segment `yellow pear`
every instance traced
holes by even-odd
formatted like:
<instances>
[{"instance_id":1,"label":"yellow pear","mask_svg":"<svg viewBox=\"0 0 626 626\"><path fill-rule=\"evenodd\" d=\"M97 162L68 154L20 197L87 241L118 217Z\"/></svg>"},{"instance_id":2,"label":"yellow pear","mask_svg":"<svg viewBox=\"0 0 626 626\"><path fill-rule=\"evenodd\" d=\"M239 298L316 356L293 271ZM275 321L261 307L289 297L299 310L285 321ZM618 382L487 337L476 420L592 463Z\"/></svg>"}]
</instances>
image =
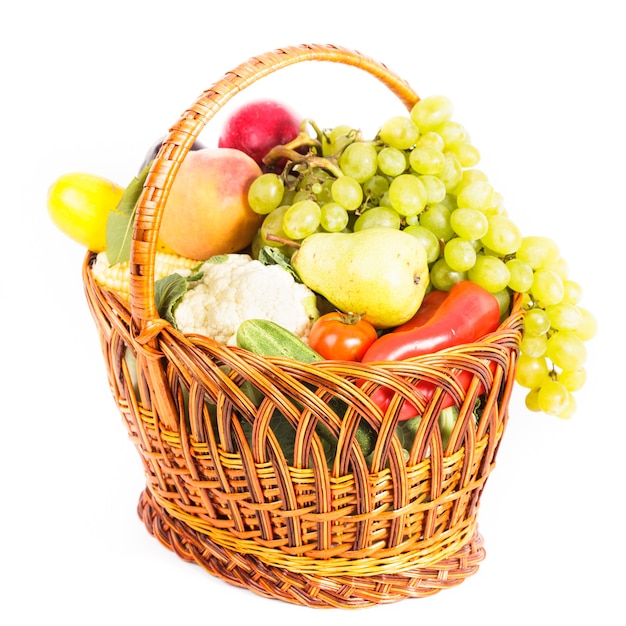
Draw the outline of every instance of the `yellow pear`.
<instances>
[{"instance_id":1,"label":"yellow pear","mask_svg":"<svg viewBox=\"0 0 626 626\"><path fill-rule=\"evenodd\" d=\"M329 302L341 311L359 314L379 329L394 327L409 320L420 307L429 281L429 275L426 251L422 245L415 237L400 230L388 228L373 228L351 233L316 233L304 239L301 245L292 257L291 263L300 278L309 288L325 297Z\"/></svg>"}]
</instances>

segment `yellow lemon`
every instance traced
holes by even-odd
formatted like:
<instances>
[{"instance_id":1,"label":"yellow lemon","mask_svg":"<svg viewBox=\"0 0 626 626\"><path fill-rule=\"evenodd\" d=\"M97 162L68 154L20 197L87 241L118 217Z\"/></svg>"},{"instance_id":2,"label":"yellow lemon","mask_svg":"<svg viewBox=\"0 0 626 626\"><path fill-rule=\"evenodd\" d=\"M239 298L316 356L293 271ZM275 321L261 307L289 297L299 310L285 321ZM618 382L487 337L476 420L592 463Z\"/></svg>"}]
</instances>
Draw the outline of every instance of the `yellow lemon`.
<instances>
[{"instance_id":1,"label":"yellow lemon","mask_svg":"<svg viewBox=\"0 0 626 626\"><path fill-rule=\"evenodd\" d=\"M109 212L117 206L122 196L124 189L115 183L99 176L86 173L72 172L60 176L49 188L47 200L48 212L55 225L70 238L94 252L103 252L106 248L106 226Z\"/></svg>"}]
</instances>

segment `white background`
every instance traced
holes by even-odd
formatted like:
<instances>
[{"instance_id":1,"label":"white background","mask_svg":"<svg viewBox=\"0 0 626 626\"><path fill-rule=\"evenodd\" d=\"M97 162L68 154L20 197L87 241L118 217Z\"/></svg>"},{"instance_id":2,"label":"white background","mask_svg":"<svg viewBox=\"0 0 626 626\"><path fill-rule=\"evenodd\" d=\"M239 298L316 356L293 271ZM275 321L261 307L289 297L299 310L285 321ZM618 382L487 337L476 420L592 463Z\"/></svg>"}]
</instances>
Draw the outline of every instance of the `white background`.
<instances>
[{"instance_id":1,"label":"white background","mask_svg":"<svg viewBox=\"0 0 626 626\"><path fill-rule=\"evenodd\" d=\"M625 127L624 62L626 58L620 4L611 0L498 2L426 1L272 3L111 1L100 5L60 0L47 3L11 3L0 18L2 77L0 154L2 195L1 383L0 622L12 626L40 623L185 625L253 621L258 624L432 623L491 626L498 624L624 624L624 462L625 430L623 309ZM355 49L388 65L423 95L442 93L453 99L456 119L466 126L483 156L481 166L504 197L510 212L524 233L555 237L600 324L599 334L589 345L589 383L578 395L578 413L568 422L527 412L519 389L512 402L510 423L478 515L488 555L477 573L458 587L424 598L358 611L308 609L266 599L231 586L182 561L150 537L134 512L144 476L110 396L96 332L85 302L81 280L82 249L54 228L46 212L46 190L56 177L71 170L99 174L124 185L134 176L146 150L206 88L249 57L283 46L309 42L332 43ZM348 122L370 131L401 107L380 83L356 70L328 64L306 64L262 80L240 99L260 94L284 100L325 127Z\"/></svg>"}]
</instances>

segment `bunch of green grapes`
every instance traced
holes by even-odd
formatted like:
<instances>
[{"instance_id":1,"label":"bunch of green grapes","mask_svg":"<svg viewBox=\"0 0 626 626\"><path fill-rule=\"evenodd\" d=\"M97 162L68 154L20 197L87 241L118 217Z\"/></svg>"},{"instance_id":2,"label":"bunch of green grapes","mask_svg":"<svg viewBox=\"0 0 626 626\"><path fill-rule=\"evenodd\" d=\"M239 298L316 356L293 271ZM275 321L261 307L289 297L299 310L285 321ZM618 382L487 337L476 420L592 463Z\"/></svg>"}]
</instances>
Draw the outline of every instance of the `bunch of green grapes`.
<instances>
[{"instance_id":1,"label":"bunch of green grapes","mask_svg":"<svg viewBox=\"0 0 626 626\"><path fill-rule=\"evenodd\" d=\"M287 255L293 250L285 242L300 242L315 232L350 232L379 227L401 229L419 239L426 250L432 288L448 291L459 280L471 280L497 296L503 313L509 310L513 292L523 294L525 312L523 341L515 380L527 390L527 408L568 419L575 411L574 393L585 384L586 342L596 334L596 323L592 314L580 304L583 289L568 277L568 268L555 242L543 236L523 236L506 211L502 198L478 166L481 157L464 127L452 119L452 104L445 96L432 96L419 100L408 114L391 117L381 125L375 139L365 140L358 130L344 125L320 132L308 155L301 155L280 173L265 173L252 183L248 197L251 209L265 216L256 244L280 247Z\"/></svg>"}]
</instances>

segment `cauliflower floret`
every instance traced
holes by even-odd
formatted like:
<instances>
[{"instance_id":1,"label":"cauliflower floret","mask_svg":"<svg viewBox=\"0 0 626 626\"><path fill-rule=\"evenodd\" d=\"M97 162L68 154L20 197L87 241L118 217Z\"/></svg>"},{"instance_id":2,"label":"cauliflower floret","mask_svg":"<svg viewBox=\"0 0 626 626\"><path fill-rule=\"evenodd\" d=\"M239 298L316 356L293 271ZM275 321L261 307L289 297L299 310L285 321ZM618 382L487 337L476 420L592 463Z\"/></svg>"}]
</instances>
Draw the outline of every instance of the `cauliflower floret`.
<instances>
[{"instance_id":1,"label":"cauliflower floret","mask_svg":"<svg viewBox=\"0 0 626 626\"><path fill-rule=\"evenodd\" d=\"M306 341L312 323L319 315L316 296L307 286L296 281L288 271L279 265L266 265L245 254L227 254L208 261L201 266L202 278L186 292L174 310L174 318L178 329L185 333L203 334L227 345L234 345L238 327L245 319L265 319L273 321L292 332Z\"/></svg>"}]
</instances>

